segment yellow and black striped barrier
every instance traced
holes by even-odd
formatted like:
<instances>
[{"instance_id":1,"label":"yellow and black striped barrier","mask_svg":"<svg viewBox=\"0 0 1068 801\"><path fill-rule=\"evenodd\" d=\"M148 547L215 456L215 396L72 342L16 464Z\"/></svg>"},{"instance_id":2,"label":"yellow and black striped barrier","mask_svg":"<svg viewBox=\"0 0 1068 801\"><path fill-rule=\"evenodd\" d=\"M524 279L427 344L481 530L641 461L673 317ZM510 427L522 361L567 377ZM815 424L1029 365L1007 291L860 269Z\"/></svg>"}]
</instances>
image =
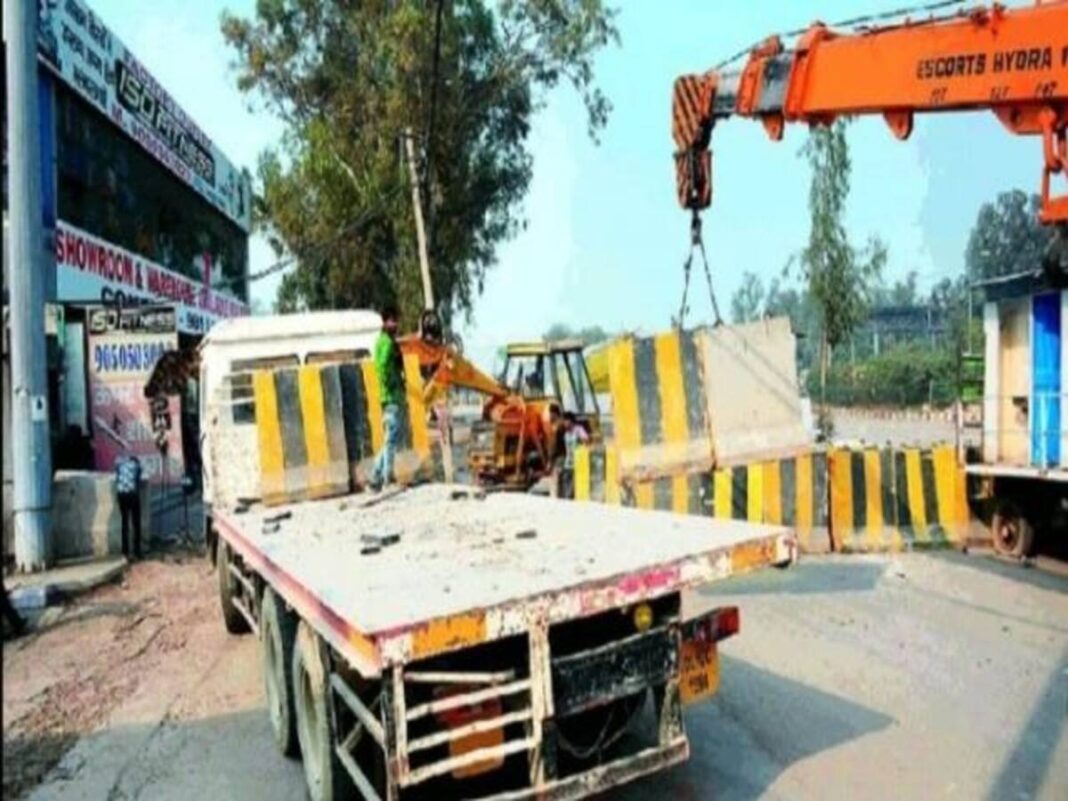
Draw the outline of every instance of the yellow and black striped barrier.
<instances>
[{"instance_id":1,"label":"yellow and black striped barrier","mask_svg":"<svg viewBox=\"0 0 1068 801\"><path fill-rule=\"evenodd\" d=\"M829 452L831 533L835 551L891 551L917 547L945 547L963 544L967 540L970 517L964 471L958 463L953 446L937 446L928 450L915 448L897 449L833 450Z\"/></svg>"},{"instance_id":2,"label":"yellow and black striped barrier","mask_svg":"<svg viewBox=\"0 0 1068 801\"><path fill-rule=\"evenodd\" d=\"M253 378L253 397L259 449L261 496L268 505L343 494L366 482L369 461L383 445L382 411L377 378L373 362L368 361L311 365L255 371ZM406 400L401 413L401 444L395 467L398 479L407 482L426 471L431 451L417 358L405 358Z\"/></svg>"},{"instance_id":3,"label":"yellow and black striped barrier","mask_svg":"<svg viewBox=\"0 0 1068 801\"><path fill-rule=\"evenodd\" d=\"M578 448L575 457L575 500L615 503L692 515L786 525L795 528L801 549L806 552L844 551L849 552L901 550L913 547L952 547L966 542L970 517L963 472L951 446L922 449L819 450L800 456L634 482L622 479L614 444Z\"/></svg>"},{"instance_id":4,"label":"yellow and black striped barrier","mask_svg":"<svg viewBox=\"0 0 1068 801\"><path fill-rule=\"evenodd\" d=\"M684 514L785 525L795 527L802 549L808 552L829 551L827 535L827 466L825 453L816 452L788 458L758 462L710 471L700 471L640 481L622 481L616 447L610 444L578 448L575 457L575 500L615 503Z\"/></svg>"},{"instance_id":5,"label":"yellow and black striped barrier","mask_svg":"<svg viewBox=\"0 0 1068 801\"><path fill-rule=\"evenodd\" d=\"M627 475L638 469L656 474L686 471L711 467L712 447L709 431L697 332L672 330L652 337L624 337L607 346L607 368L613 403L614 442L618 450L619 468Z\"/></svg>"}]
</instances>

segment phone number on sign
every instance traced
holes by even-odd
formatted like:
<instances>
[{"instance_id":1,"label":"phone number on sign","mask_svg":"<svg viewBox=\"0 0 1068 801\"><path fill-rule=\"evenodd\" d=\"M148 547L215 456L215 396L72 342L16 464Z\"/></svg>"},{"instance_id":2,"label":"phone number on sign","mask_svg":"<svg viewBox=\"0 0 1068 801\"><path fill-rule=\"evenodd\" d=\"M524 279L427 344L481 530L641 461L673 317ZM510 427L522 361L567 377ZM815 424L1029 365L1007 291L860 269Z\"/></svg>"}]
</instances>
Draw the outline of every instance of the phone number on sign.
<instances>
[{"instance_id":1,"label":"phone number on sign","mask_svg":"<svg viewBox=\"0 0 1068 801\"><path fill-rule=\"evenodd\" d=\"M93 350L94 371L98 373L137 372L148 372L167 349L167 344L159 342L149 343L113 344L94 345Z\"/></svg>"}]
</instances>

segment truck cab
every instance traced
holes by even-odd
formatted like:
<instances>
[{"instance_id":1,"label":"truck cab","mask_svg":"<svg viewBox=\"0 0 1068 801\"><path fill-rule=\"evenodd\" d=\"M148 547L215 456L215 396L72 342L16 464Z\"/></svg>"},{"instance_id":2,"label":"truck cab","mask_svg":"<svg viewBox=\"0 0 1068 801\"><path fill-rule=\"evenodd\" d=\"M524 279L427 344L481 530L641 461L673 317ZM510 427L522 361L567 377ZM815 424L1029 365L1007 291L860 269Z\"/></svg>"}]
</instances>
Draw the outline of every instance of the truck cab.
<instances>
[{"instance_id":1,"label":"truck cab","mask_svg":"<svg viewBox=\"0 0 1068 801\"><path fill-rule=\"evenodd\" d=\"M205 511L209 518L213 499L220 491L228 498L255 497L259 494L255 469L218 471L212 469L214 459L224 453L228 459L256 453L255 403L252 388L252 375L255 370L310 364L361 360L369 357L382 326L381 318L374 310L323 311L236 318L222 321L215 325L201 343L199 372L201 433L200 446L204 480L203 493ZM208 431L227 441L209 443ZM225 480L227 487L214 486L219 480Z\"/></svg>"}]
</instances>

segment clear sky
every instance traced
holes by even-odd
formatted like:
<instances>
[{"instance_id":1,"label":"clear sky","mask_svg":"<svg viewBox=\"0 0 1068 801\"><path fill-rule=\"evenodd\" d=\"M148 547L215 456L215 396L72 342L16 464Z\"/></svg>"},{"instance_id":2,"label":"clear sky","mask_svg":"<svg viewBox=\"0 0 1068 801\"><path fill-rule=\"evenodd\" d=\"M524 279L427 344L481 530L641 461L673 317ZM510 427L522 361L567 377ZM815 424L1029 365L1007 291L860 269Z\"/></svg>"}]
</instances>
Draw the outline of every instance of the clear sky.
<instances>
[{"instance_id":1,"label":"clear sky","mask_svg":"<svg viewBox=\"0 0 1068 801\"><path fill-rule=\"evenodd\" d=\"M793 2L755 0L727 5L700 0L622 0L619 21L622 43L598 58L598 81L615 106L599 147L587 138L584 110L575 92L563 86L553 92L533 128L534 180L524 205L528 228L499 249L499 263L489 276L464 337L474 357L488 366L496 346L508 340L537 337L552 323L599 324L610 330L658 330L668 325L680 302L683 258L688 245L688 215L676 206L670 130L670 88L677 74L703 71L727 55L775 31L796 28L817 18L829 22L901 4L880 0ZM889 246L888 279L918 270L922 289L961 270L968 233L981 203L1010 188L1037 189L1041 160L1040 141L1010 136L990 114L919 117L911 141L899 144L879 119L857 121L849 130L854 179L846 223L857 245L878 234ZM789 129L784 142L770 143L759 124L736 119L718 127L714 135L714 199L704 227L717 295L724 312L744 270L770 279L807 239L809 170L799 152L805 129ZM183 4L148 4L133 0L89 0L90 4L232 159L254 170L257 152L276 141L282 129L266 112L247 112L217 26L223 7L249 14L254 0L204 0ZM691 288L693 322L710 317L700 273ZM270 264L274 258L261 239L253 238L251 270ZM269 307L278 283L269 279L254 286L253 296Z\"/></svg>"}]
</instances>

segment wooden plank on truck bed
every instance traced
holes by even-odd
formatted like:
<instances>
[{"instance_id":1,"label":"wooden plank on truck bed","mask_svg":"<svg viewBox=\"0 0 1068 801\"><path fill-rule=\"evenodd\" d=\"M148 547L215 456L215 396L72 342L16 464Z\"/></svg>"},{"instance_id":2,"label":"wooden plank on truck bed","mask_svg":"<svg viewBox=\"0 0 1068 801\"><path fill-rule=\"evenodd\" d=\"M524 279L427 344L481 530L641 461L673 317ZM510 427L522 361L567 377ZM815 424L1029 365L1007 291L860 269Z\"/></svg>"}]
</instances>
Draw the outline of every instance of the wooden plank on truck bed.
<instances>
[{"instance_id":1,"label":"wooden plank on truck bed","mask_svg":"<svg viewBox=\"0 0 1068 801\"><path fill-rule=\"evenodd\" d=\"M552 623L581 617L795 558L795 538L787 528L513 494L482 495L467 487L432 484L413 488L368 508L361 505L362 495L215 515L220 534L361 672L374 676L384 664L397 664L525 631L533 615Z\"/></svg>"}]
</instances>

